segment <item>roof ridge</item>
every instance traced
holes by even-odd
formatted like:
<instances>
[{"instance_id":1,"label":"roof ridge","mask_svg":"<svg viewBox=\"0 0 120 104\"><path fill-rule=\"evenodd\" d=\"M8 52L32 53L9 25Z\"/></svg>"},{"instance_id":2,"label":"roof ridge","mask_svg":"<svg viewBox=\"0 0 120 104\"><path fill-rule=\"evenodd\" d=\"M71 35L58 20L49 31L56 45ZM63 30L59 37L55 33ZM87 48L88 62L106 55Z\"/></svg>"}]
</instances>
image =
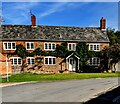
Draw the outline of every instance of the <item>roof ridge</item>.
<instances>
[{"instance_id":1,"label":"roof ridge","mask_svg":"<svg viewBox=\"0 0 120 104\"><path fill-rule=\"evenodd\" d=\"M69 26L57 25L36 25L36 27L41 27L39 26L44 27L63 27L68 28L66 27L71 28L87 28L85 29L90 28L101 28L99 27L87 27L75 26ZM27 25L17 24L4 24L1 26L31 26L32 28L32 25L29 25L25 24Z\"/></svg>"}]
</instances>

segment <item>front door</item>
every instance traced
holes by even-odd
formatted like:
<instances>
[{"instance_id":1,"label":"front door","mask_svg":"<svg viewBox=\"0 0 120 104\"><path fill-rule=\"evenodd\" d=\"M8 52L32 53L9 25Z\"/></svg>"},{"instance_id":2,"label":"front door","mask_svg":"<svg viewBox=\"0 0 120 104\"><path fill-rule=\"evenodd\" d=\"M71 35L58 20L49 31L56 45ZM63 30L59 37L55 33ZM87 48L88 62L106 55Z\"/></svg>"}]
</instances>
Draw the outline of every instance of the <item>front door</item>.
<instances>
[{"instance_id":1,"label":"front door","mask_svg":"<svg viewBox=\"0 0 120 104\"><path fill-rule=\"evenodd\" d=\"M73 58L69 58L69 71L76 71L76 60Z\"/></svg>"}]
</instances>

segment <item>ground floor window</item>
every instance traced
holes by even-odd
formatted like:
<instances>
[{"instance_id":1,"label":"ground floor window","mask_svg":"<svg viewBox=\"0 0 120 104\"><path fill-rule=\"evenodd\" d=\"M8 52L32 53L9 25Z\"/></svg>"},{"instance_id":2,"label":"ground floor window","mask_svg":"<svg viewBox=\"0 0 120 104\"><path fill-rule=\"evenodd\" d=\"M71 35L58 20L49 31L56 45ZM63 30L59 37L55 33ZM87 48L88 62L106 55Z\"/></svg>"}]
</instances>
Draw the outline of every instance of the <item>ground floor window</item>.
<instances>
[{"instance_id":1,"label":"ground floor window","mask_svg":"<svg viewBox=\"0 0 120 104\"><path fill-rule=\"evenodd\" d=\"M34 57L27 57L27 61L26 59L28 65L32 65L36 62L35 61Z\"/></svg>"},{"instance_id":2,"label":"ground floor window","mask_svg":"<svg viewBox=\"0 0 120 104\"><path fill-rule=\"evenodd\" d=\"M47 65L55 65L56 63L56 57L46 56L48 57L44 57L44 64Z\"/></svg>"},{"instance_id":3,"label":"ground floor window","mask_svg":"<svg viewBox=\"0 0 120 104\"><path fill-rule=\"evenodd\" d=\"M96 65L94 66L98 65L96 66L100 65L100 58L96 57L92 58L88 61L90 61L89 65L94 65L92 66Z\"/></svg>"},{"instance_id":4,"label":"ground floor window","mask_svg":"<svg viewBox=\"0 0 120 104\"><path fill-rule=\"evenodd\" d=\"M19 57L12 57L10 58L11 62L11 65L22 65L22 59Z\"/></svg>"}]
</instances>

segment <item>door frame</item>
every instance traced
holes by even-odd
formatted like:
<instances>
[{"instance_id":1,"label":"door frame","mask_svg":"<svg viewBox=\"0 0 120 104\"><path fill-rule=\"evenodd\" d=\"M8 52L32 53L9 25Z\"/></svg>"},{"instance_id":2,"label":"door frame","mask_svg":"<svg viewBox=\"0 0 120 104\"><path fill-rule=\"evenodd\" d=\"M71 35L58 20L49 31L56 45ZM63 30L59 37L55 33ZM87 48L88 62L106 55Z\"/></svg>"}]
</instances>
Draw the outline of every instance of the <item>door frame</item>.
<instances>
[{"instance_id":1,"label":"door frame","mask_svg":"<svg viewBox=\"0 0 120 104\"><path fill-rule=\"evenodd\" d=\"M76 71L76 62L75 58L71 57L71 59L70 57L68 63L69 65L69 71ZM72 63L71 65L71 61L72 59Z\"/></svg>"}]
</instances>

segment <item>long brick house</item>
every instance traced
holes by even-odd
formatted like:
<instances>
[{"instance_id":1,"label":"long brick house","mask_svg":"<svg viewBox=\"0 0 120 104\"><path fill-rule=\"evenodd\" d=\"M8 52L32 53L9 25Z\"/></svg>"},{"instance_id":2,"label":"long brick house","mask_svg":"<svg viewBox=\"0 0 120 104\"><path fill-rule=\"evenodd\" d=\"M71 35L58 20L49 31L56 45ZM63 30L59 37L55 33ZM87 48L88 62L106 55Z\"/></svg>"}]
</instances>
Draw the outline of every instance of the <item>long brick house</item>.
<instances>
[{"instance_id":1,"label":"long brick house","mask_svg":"<svg viewBox=\"0 0 120 104\"><path fill-rule=\"evenodd\" d=\"M94 51L101 51L105 46L109 46L109 40L107 35L106 34L106 20L102 17L100 21L100 26L96 27L78 27L58 26L46 26L36 25L36 19L35 15L31 15L31 25L2 25L2 29L0 35L1 38L0 43L0 48L2 49L1 53L2 57L8 57L6 59L7 61L4 59L4 62L7 62L9 61L12 63L8 65L8 68L12 70L8 72L10 73L9 74L17 73L18 72L19 73L21 69L23 61L21 57L16 56L7 56L7 54L13 53L16 49L16 45L20 44L24 46L25 47L27 51L31 52L38 48L42 49L44 51L54 51L56 47L57 44L61 45L59 44L66 42L69 51L76 51L76 45L80 42L86 42L89 46L89 50ZM61 70L75 71L80 70L79 65L80 59L81 58L73 54L69 54L71 55L66 56L66 58L62 58L53 56L41 56L42 58L42 62L40 65L36 65L36 56L34 57L26 57L26 65L28 65L29 66L25 69L26 71L28 67L32 69L32 68L36 69L39 73L58 73L60 69ZM97 57L90 59L89 65L93 66L97 66L100 65L100 59ZM5 74L6 70L5 72L7 66L4 65L4 67L2 67L2 74Z\"/></svg>"}]
</instances>

